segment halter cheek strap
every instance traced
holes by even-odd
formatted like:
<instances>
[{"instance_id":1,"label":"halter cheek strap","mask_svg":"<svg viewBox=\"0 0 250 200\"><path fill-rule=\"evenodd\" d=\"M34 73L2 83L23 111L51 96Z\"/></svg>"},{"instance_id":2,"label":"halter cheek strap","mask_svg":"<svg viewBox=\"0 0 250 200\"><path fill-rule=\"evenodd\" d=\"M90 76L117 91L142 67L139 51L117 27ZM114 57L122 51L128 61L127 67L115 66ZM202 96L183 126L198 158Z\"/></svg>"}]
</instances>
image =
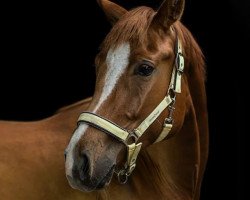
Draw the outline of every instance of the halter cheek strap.
<instances>
[{"instance_id":1,"label":"halter cheek strap","mask_svg":"<svg viewBox=\"0 0 250 200\"><path fill-rule=\"evenodd\" d=\"M176 56L175 65L173 69L170 84L167 95L159 104L140 125L136 128L132 130L127 130L123 128L109 120L103 117L90 112L84 112L79 116L78 123L82 122L87 124L100 130L110 135L126 145L127 149L127 160L125 164L123 169L118 172L118 180L122 183L126 183L128 177L132 172L135 168L136 164L136 160L141 148L142 143L137 143L138 140L166 108L170 109L169 110L169 115L164 122L162 131L154 143L159 142L166 138L171 130L173 122L172 115L173 115L176 93L181 93L181 76L183 72L184 68L184 58L182 52L182 47L180 42L177 37L175 49ZM133 141L131 144L131 140Z\"/></svg>"}]
</instances>

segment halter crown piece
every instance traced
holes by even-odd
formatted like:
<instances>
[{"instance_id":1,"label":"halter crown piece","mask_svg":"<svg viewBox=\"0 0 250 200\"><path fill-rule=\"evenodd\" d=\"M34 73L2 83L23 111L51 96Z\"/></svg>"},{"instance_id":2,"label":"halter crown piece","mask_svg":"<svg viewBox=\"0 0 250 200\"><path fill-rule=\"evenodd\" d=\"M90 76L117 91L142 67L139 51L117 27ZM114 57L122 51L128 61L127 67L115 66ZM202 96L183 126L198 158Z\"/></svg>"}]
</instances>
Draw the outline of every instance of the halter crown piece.
<instances>
[{"instance_id":1,"label":"halter crown piece","mask_svg":"<svg viewBox=\"0 0 250 200\"><path fill-rule=\"evenodd\" d=\"M169 115L164 122L162 131L154 143L161 141L168 136L171 129L173 125L173 118L172 118L176 96L176 93L181 93L181 77L184 70L184 59L182 51L182 46L178 36L176 40L175 51L175 65L173 69L170 84L167 95L164 98L159 104L138 127L133 130L127 130L123 128L109 120L90 112L84 112L79 116L78 123L85 123L108 134L123 143L127 148L127 160L123 168L117 173L119 182L123 184L127 182L128 178L132 172L135 168L136 164L136 160L141 148L142 143L137 143L138 139L144 134L147 129L159 116L167 107L169 110ZM131 138L134 141L131 144Z\"/></svg>"}]
</instances>

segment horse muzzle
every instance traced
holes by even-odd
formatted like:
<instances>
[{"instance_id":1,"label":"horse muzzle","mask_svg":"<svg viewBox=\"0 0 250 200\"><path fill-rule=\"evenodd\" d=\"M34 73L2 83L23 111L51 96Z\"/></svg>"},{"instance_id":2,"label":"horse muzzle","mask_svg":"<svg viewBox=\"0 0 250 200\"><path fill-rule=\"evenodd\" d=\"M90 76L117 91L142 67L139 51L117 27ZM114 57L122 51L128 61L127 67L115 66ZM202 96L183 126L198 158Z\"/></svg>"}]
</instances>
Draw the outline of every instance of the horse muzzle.
<instances>
[{"instance_id":1,"label":"horse muzzle","mask_svg":"<svg viewBox=\"0 0 250 200\"><path fill-rule=\"evenodd\" d=\"M87 154L84 154L74 161L73 167L72 169L72 173L67 173L66 171L66 176L71 187L85 192L90 192L94 190L98 190L103 188L109 184L112 178L114 172L115 166L114 162L109 158L107 157L103 157L99 159L94 163L91 160L90 156L86 153Z\"/></svg>"}]
</instances>

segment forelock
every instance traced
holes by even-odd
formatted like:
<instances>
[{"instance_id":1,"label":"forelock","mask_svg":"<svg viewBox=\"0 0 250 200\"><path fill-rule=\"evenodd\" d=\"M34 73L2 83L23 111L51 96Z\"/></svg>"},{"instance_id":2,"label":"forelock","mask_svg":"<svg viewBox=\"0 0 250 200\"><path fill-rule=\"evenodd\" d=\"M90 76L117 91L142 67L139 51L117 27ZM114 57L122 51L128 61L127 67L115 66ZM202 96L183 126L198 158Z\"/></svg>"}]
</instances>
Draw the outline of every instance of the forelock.
<instances>
[{"instance_id":1,"label":"forelock","mask_svg":"<svg viewBox=\"0 0 250 200\"><path fill-rule=\"evenodd\" d=\"M123 16L121 18L113 27L112 29L105 39L101 47L106 53L111 48L115 48L121 44L124 43L128 42L133 45L139 45L143 43L147 38L147 32L155 12L153 9L148 7L143 6L134 9L130 11Z\"/></svg>"}]
</instances>

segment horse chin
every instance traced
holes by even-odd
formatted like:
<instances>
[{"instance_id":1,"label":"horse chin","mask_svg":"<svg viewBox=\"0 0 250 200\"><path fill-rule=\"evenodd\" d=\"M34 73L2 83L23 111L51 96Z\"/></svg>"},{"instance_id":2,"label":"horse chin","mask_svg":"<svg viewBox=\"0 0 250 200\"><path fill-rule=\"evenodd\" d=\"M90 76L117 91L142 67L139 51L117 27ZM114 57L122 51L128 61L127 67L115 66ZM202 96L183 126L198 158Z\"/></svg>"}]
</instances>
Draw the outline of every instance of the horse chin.
<instances>
[{"instance_id":1,"label":"horse chin","mask_svg":"<svg viewBox=\"0 0 250 200\"><path fill-rule=\"evenodd\" d=\"M114 171L114 168L110 168L112 169L104 176L95 189L98 190L102 189L110 184Z\"/></svg>"},{"instance_id":2,"label":"horse chin","mask_svg":"<svg viewBox=\"0 0 250 200\"><path fill-rule=\"evenodd\" d=\"M110 184L112 177L114 173L114 167L112 167L108 172L108 173L101 178L100 179L101 180L97 181L98 179L97 177L93 177L92 180L90 179L83 181L78 179L73 181L70 177L68 177L69 183L72 188L75 189L79 190L83 192L91 192L96 190L100 190L104 188ZM94 180L96 180L95 181L91 181Z\"/></svg>"}]
</instances>

